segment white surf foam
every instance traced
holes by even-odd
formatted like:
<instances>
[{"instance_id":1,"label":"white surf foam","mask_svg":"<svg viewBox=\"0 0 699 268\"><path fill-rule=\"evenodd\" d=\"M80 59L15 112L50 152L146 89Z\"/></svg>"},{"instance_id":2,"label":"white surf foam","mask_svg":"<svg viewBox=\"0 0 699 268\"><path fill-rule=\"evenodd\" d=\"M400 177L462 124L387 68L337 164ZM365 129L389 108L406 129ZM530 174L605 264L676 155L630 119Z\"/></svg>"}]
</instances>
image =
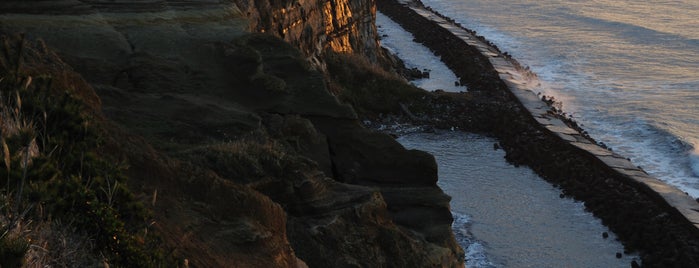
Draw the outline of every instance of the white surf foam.
<instances>
[{"instance_id":1,"label":"white surf foam","mask_svg":"<svg viewBox=\"0 0 699 268\"><path fill-rule=\"evenodd\" d=\"M684 85L662 88L670 78L651 71L639 74L635 68L641 65L652 70L653 66L638 61L643 57L632 52L642 48L605 34L613 29L599 28L596 24L582 25L570 22L567 17L548 17L555 13L559 16L565 12L544 11L530 21L520 21L519 14L513 11L514 15L504 12L488 17L479 17L474 10L488 10L499 4L477 1L467 4L451 0L422 0L425 4L484 36L537 74L542 86L536 90L561 102L564 111L572 116L597 140L611 146L617 153L631 158L633 163L642 167L653 176L679 188L695 198L699 198L699 149L695 149L699 143L685 140L696 136L696 125L680 123L679 118L668 116L667 111L682 106L685 110L671 113L691 120L693 111L685 105L678 105L691 100L697 94L687 94L685 98L675 90L683 89L690 93L696 84ZM600 35L599 46L592 52L584 46L591 45L587 31L593 30ZM634 49L620 49L602 42L606 40L621 46L630 46ZM558 19L559 24L545 24L549 19ZM521 28L519 25L536 25L535 29ZM642 79L644 75L655 75L650 79ZM687 142L694 147L686 148ZM602 56L589 54L599 52ZM519 3L508 3L509 7ZM557 5L551 9L561 8ZM518 18L514 23L512 17Z\"/></svg>"},{"instance_id":2,"label":"white surf foam","mask_svg":"<svg viewBox=\"0 0 699 268\"><path fill-rule=\"evenodd\" d=\"M692 148L689 153L690 165L694 176L695 176L699 177L699 140L690 140L689 142Z\"/></svg>"},{"instance_id":3,"label":"white surf foam","mask_svg":"<svg viewBox=\"0 0 699 268\"><path fill-rule=\"evenodd\" d=\"M699 176L699 151L695 149L691 154L690 152L690 158L692 170L695 176Z\"/></svg>"},{"instance_id":4,"label":"white surf foam","mask_svg":"<svg viewBox=\"0 0 699 268\"><path fill-rule=\"evenodd\" d=\"M470 233L469 228L471 219L468 215L452 212L454 219L452 226L456 238L458 243L465 250L466 267L483 268L493 268L497 266L491 262L488 257L484 246L481 241L476 241Z\"/></svg>"}]
</instances>

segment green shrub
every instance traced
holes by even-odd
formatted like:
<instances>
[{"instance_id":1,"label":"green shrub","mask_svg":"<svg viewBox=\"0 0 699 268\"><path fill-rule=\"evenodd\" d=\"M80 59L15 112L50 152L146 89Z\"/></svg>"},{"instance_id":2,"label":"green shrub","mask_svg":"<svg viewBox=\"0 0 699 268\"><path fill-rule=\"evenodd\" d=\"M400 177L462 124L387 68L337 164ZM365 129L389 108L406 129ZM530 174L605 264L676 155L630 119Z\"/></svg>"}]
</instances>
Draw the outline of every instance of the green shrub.
<instances>
[{"instance_id":1,"label":"green shrub","mask_svg":"<svg viewBox=\"0 0 699 268\"><path fill-rule=\"evenodd\" d=\"M81 100L71 94L72 88L54 88L51 76L32 77L19 73L20 68L2 68L0 74L0 120L5 168L0 168L0 185L8 196L17 196L10 214L15 222L20 213L32 207L42 207L41 213L28 213L26 217L46 217L71 222L94 239L96 245L94 254L104 256L110 264L120 267L151 267L172 266L172 262L163 254L158 237L142 233L150 216L148 211L134 196L126 186L128 179L124 172L126 165L101 153L102 137L107 135L100 126L101 122ZM21 240L2 240L0 246L5 254L20 254L22 247ZM21 58L13 61L21 62Z\"/></svg>"}]
</instances>

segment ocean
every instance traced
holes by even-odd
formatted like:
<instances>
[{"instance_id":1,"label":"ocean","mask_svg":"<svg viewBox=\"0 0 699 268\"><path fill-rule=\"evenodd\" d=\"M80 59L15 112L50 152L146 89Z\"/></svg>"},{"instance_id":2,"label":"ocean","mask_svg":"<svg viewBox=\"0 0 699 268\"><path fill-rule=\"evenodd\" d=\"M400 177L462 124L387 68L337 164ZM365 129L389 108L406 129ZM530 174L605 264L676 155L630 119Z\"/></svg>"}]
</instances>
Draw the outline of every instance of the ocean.
<instances>
[{"instance_id":1,"label":"ocean","mask_svg":"<svg viewBox=\"0 0 699 268\"><path fill-rule=\"evenodd\" d=\"M401 136L397 140L407 148L426 151L434 155L438 164L439 179L438 185L453 198L450 203L454 218L453 229L457 240L466 253L466 267L484 268L511 267L629 267L632 260L639 261L636 254L625 254L619 259L615 253L624 253L624 248L613 233L589 212L585 211L584 204L568 198L560 198L560 189L554 187L541 178L529 168L512 166L504 159L505 151L493 149L494 138L457 131L437 131L433 133L413 133ZM604 232L610 233L608 238L602 237Z\"/></svg>"},{"instance_id":2,"label":"ocean","mask_svg":"<svg viewBox=\"0 0 699 268\"><path fill-rule=\"evenodd\" d=\"M467 267L487 268L500 267L628 267L631 261L639 261L637 254L624 252L623 245L615 239L615 234L584 208L584 203L560 197L560 190L546 182L527 167L515 167L505 161L505 151L492 149L496 139L457 131L437 131L433 133L412 132L408 129L397 140L407 148L426 151L435 156L438 166L439 185L452 199L450 203L454 220L452 227L457 241L465 251ZM427 90L442 90L454 92L467 91L467 87L455 86L456 76L429 49L413 41L413 36L383 14L377 12L377 25L382 36L381 45L403 59L408 67L431 71L430 77L411 82ZM602 233L608 233L610 238L604 238ZM617 253L624 253L620 259L616 257Z\"/></svg>"},{"instance_id":3,"label":"ocean","mask_svg":"<svg viewBox=\"0 0 699 268\"><path fill-rule=\"evenodd\" d=\"M615 152L630 158L634 164L640 166L650 174L679 188L695 198L699 198L699 18L699 1L565 1L547 0L533 1L509 0L422 0L424 4L485 37L537 74L542 85L537 90L558 100L565 112L573 117L594 138L612 148Z\"/></svg>"}]
</instances>

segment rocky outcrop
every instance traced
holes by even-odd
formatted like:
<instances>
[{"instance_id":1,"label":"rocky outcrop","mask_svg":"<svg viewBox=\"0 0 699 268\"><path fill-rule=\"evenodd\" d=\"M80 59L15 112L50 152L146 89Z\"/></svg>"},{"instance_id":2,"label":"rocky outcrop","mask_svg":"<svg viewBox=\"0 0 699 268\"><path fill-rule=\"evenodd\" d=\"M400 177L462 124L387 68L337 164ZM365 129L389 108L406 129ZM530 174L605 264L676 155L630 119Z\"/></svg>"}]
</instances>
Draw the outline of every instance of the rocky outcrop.
<instances>
[{"instance_id":1,"label":"rocky outcrop","mask_svg":"<svg viewBox=\"0 0 699 268\"><path fill-rule=\"evenodd\" d=\"M265 0L261 1L247 0L235 0L245 15L251 19L250 29L254 32L269 32L283 39L297 47L307 56L317 56L327 49L338 52L355 53L366 56L372 61L376 61L380 49L377 41L377 30L374 22L376 9L373 1L359 0L316 0L294 1L289 0L275 1Z\"/></svg>"},{"instance_id":2,"label":"rocky outcrop","mask_svg":"<svg viewBox=\"0 0 699 268\"><path fill-rule=\"evenodd\" d=\"M347 183L378 187L386 203L391 219L397 224L410 230L421 234L428 241L446 249L458 249L449 252L448 256L457 257L462 256L450 227L453 220L449 207L450 197L445 194L436 186L437 178L437 169L434 157L422 151L412 150L407 151L390 136L369 131L358 126L358 121L329 121L323 118L314 118L313 121L320 130L328 136L330 156L333 161L334 178ZM449 261L445 259L439 262Z\"/></svg>"},{"instance_id":3,"label":"rocky outcrop","mask_svg":"<svg viewBox=\"0 0 699 268\"><path fill-rule=\"evenodd\" d=\"M172 252L199 267L448 267L463 266L463 252L456 244L450 230L449 198L436 186L436 166L432 157L418 151L407 151L390 137L363 129L352 107L341 103L327 90L323 74L315 70L306 59L326 49L375 56L374 6L370 1L255 1L234 3L229 1L62 1L7 1L0 4L0 29L5 32L25 32L30 39L42 39L91 84L99 100L93 101L109 121L108 152L129 160L130 187L142 196L157 196L154 209L157 229ZM300 47L303 52L268 34L247 34L249 28L272 33ZM430 221L414 221L419 217L430 217Z\"/></svg>"}]
</instances>

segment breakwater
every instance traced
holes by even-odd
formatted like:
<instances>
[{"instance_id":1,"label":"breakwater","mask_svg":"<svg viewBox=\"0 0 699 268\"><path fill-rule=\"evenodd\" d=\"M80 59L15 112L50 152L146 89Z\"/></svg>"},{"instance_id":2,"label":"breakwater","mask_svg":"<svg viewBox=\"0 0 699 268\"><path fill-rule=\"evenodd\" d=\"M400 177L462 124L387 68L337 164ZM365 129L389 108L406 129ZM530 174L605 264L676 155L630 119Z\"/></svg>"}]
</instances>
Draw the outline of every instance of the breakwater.
<instances>
[{"instance_id":1,"label":"breakwater","mask_svg":"<svg viewBox=\"0 0 699 268\"><path fill-rule=\"evenodd\" d=\"M680 191L649 176L642 170L623 157L596 145L592 139L581 133L577 125L556 113L530 89L529 83L536 83L534 77L513 60L482 38L415 2L378 1L378 6L380 10L414 34L417 41L432 49L460 78L462 84L468 85L469 89L497 100L502 107L494 110L491 122L479 127L498 137L502 146L508 152L507 157L512 163L528 165L548 181L561 188L564 196L568 196L584 201L587 210L592 212L614 231L630 250L638 250L645 265L697 265L699 253L698 207L695 201Z\"/></svg>"}]
</instances>

